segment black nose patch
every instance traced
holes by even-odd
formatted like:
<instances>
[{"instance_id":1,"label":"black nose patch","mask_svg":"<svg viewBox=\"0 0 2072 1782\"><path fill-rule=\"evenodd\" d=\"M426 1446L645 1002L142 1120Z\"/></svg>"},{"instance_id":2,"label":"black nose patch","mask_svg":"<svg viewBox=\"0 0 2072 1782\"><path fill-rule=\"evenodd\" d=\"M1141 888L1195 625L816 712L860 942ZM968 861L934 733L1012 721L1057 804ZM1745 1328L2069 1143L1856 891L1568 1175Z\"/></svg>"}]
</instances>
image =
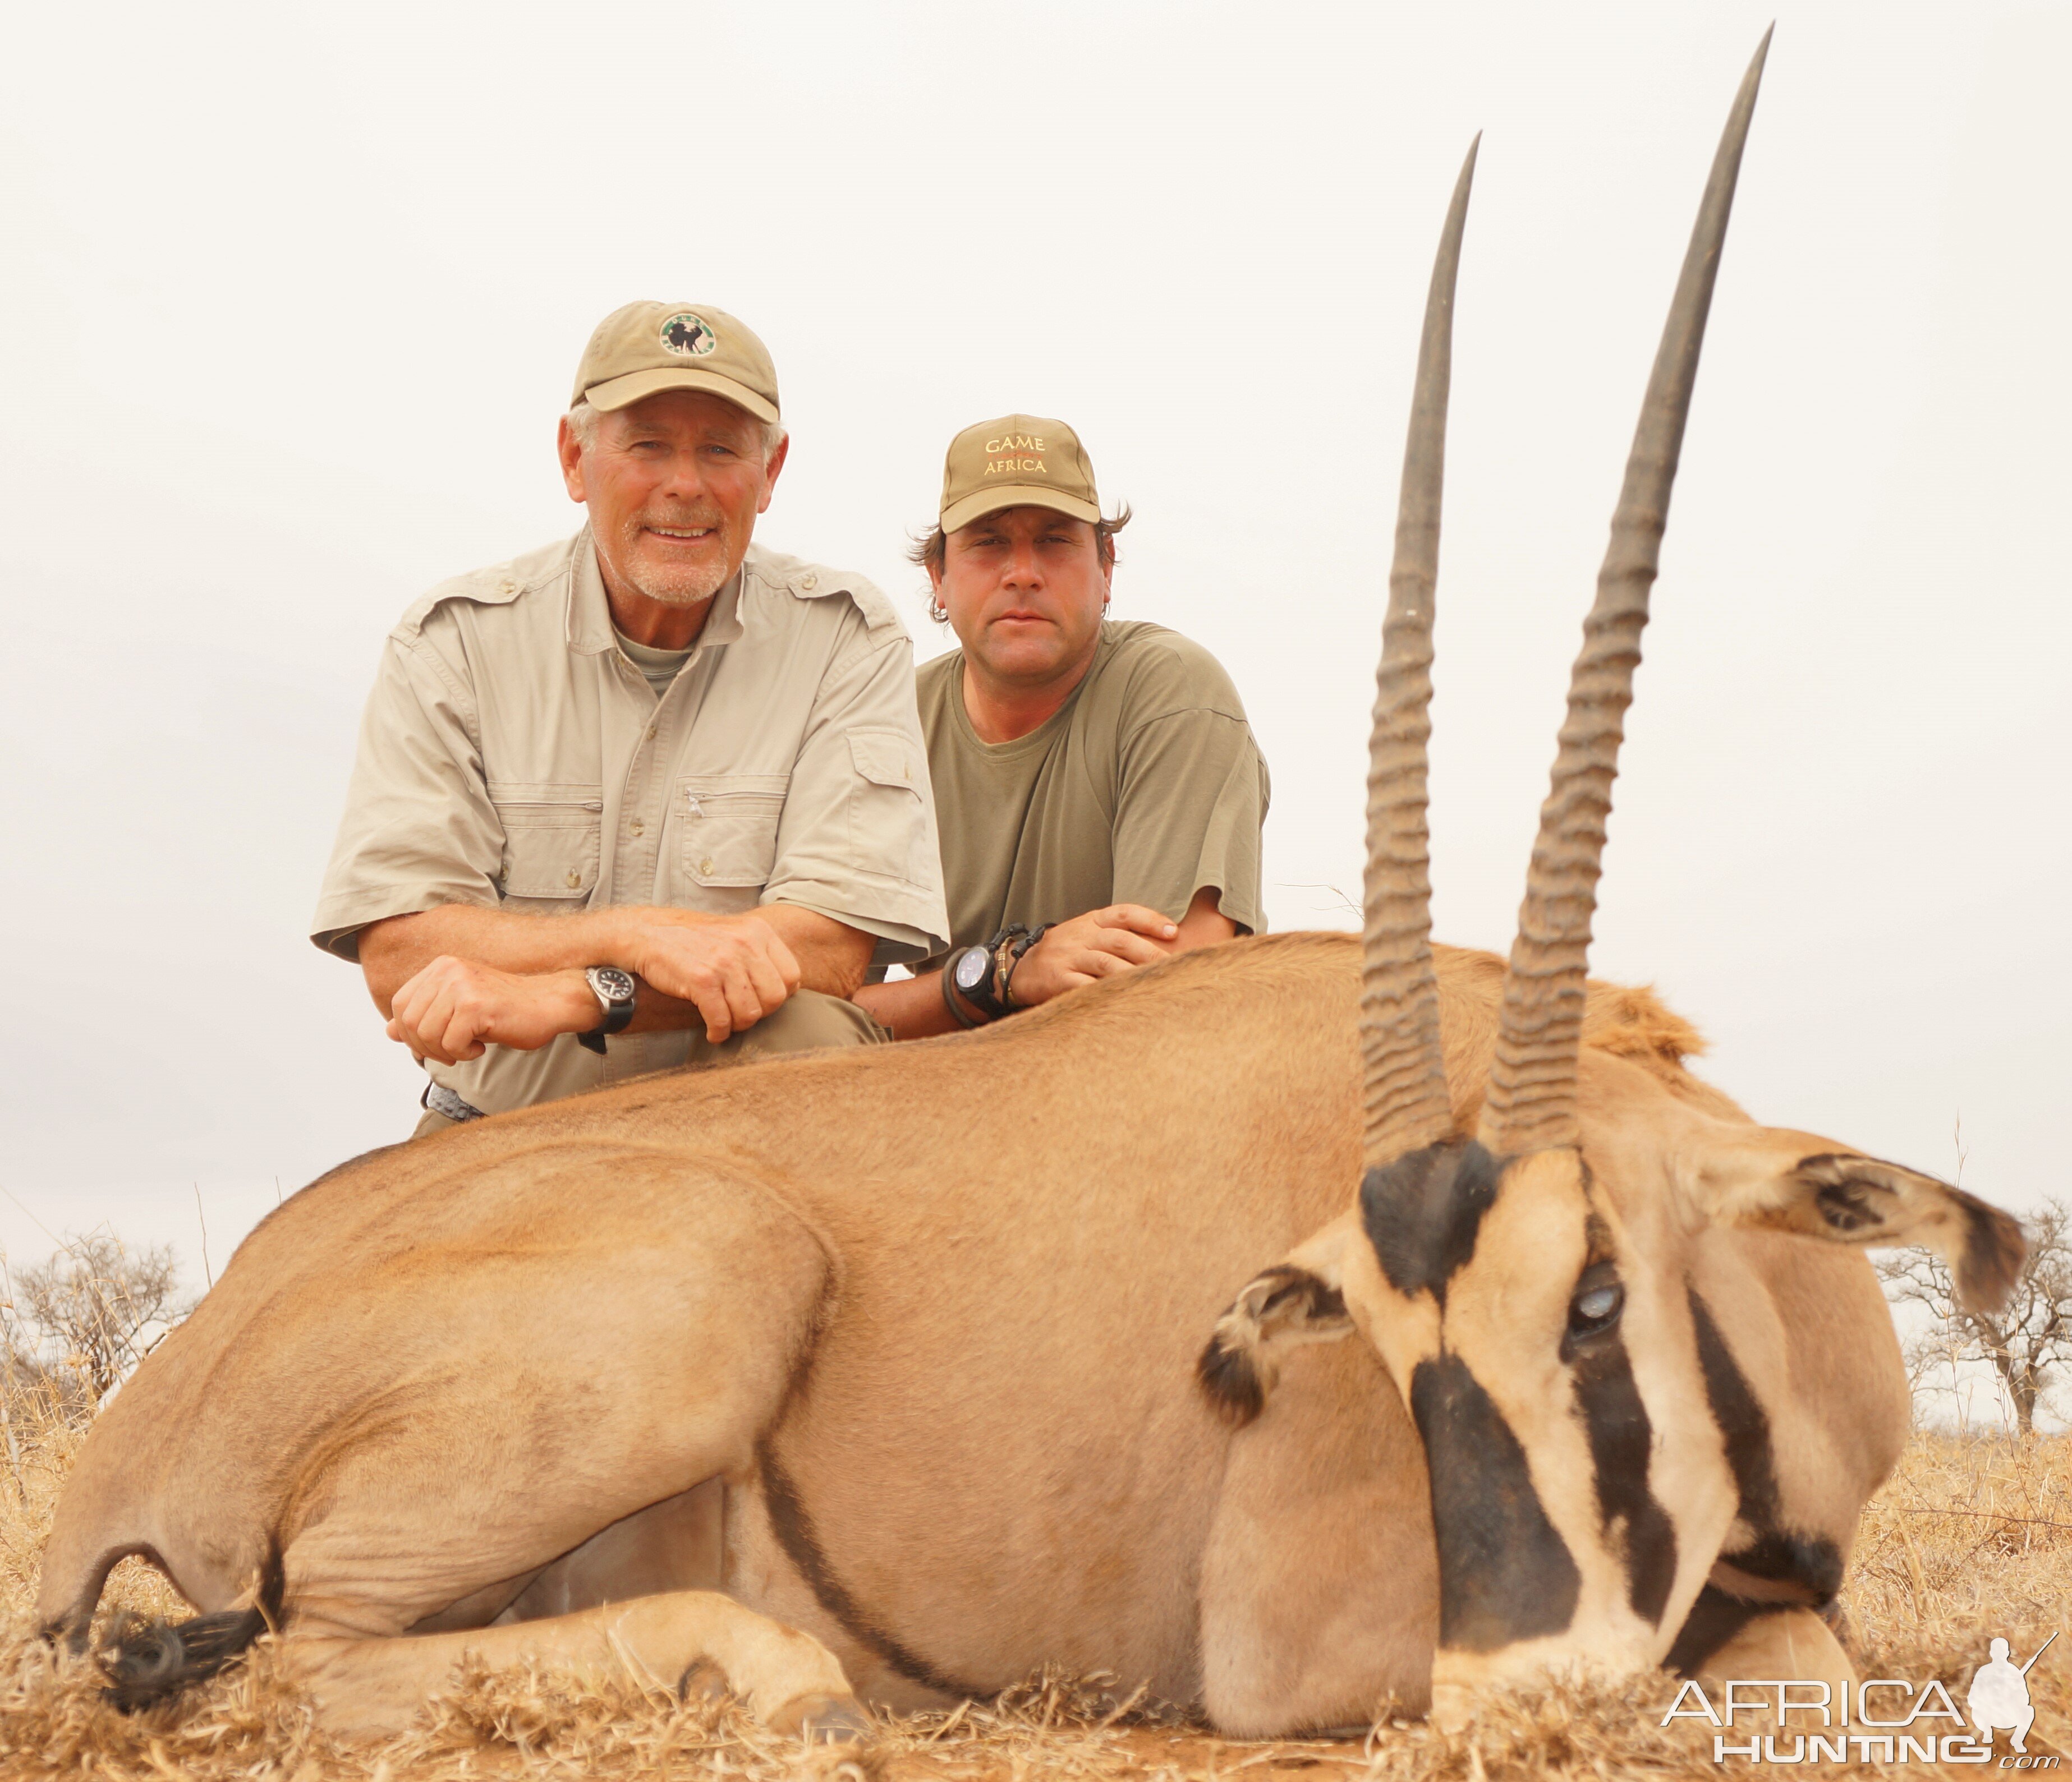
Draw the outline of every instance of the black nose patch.
<instances>
[{"instance_id":1,"label":"black nose patch","mask_svg":"<svg viewBox=\"0 0 2072 1782\"><path fill-rule=\"evenodd\" d=\"M1419 1363L1412 1376L1410 1407L1427 1451L1441 1583L1441 1646L1480 1653L1564 1630L1572 1620L1580 1592L1580 1574L1568 1547L1547 1516L1533 1487L1524 1451L1502 1414L1458 1357L1445 1355Z\"/></svg>"},{"instance_id":2,"label":"black nose patch","mask_svg":"<svg viewBox=\"0 0 2072 1782\"><path fill-rule=\"evenodd\" d=\"M1364 1229L1390 1286L1408 1296L1429 1289L1443 1306L1448 1281L1473 1256L1482 1218L1495 1199L1502 1166L1478 1141L1453 1140L1420 1149L1367 1172L1362 1182L1360 1200Z\"/></svg>"}]
</instances>

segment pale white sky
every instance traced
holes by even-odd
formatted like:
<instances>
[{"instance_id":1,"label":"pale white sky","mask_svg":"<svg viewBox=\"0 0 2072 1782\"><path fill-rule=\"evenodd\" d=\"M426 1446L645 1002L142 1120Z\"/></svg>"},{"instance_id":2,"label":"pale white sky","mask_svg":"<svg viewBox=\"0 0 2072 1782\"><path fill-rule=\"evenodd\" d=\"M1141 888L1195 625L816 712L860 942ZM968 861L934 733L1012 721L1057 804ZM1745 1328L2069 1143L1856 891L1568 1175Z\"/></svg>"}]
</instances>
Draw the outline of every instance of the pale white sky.
<instances>
[{"instance_id":1,"label":"pale white sky","mask_svg":"<svg viewBox=\"0 0 2072 1782\"><path fill-rule=\"evenodd\" d=\"M1267 894L1276 926L1341 926L1359 877L1363 748L1418 315L1445 195L1473 131L1486 131L1462 280L1440 627L1433 817L1440 936L1507 946L1566 680L1646 367L1725 106L1772 8L1741 4L618 7L119 4L17 14L0 83L0 573L5 1019L0 1033L0 1242L18 1258L97 1222L198 1255L198 1193L216 1265L275 1194L411 1125L417 1074L382 1036L356 975L303 938L382 634L425 586L573 530L551 457L553 422L590 326L631 297L714 302L751 322L774 349L796 445L764 540L869 573L901 600L923 655L940 648L901 545L931 518L948 435L1013 409L1066 417L1088 442L1105 495L1133 504L1116 607L1199 638L1233 671L1273 771ZM1708 1071L1759 1116L1950 1174L2013 1207L2054 1191L2072 1038L2065 777L2072 758L2066 503L2070 14L2065 8L1786 2L1728 244L1614 819L1596 969L1655 983L1717 1041Z\"/></svg>"}]
</instances>

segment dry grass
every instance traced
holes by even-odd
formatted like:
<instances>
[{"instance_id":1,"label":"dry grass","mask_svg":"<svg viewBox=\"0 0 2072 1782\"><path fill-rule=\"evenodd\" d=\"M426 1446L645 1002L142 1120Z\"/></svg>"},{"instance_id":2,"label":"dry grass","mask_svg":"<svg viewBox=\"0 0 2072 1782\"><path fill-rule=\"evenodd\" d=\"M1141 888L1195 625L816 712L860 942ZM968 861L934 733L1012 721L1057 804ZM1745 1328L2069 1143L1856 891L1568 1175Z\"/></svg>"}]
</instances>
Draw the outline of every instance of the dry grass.
<instances>
[{"instance_id":1,"label":"dry grass","mask_svg":"<svg viewBox=\"0 0 2072 1782\"><path fill-rule=\"evenodd\" d=\"M512 1776L773 1778L809 1776L1018 1782L1039 1776L1106 1779L1362 1777L1425 1782L1503 1782L1504 1778L1717 1777L1707 1731L1657 1726L1673 1692L1659 1677L1618 1689L1566 1686L1505 1699L1455 1735L1393 1721L1363 1744L1314 1740L1253 1746L1218 1739L1177 1717L1161 1718L1108 1678L1070 1679L1046 1673L991 1703L890 1721L868 1748L816 1753L769 1734L730 1704L686 1703L638 1689L574 1690L548 1677L460 1672L412 1735L377 1748L338 1747L318 1731L296 1694L273 1675L266 1650L175 1707L127 1718L102 1704L90 1664L60 1660L30 1636L27 1618L44 1532L79 1437L60 1419L37 1423L17 1414L18 1461L0 1479L0 1776L228 1779L413 1782ZM1967 1439L1922 1434L1867 1514L1847 1595L1863 1674L1943 1680L1958 1702L1992 1635L2005 1635L2023 1657L2056 1628L2072 1632L2072 1441ZM2031 1751L2072 1747L2072 1655L2062 1640L2029 1677L2037 1718ZM109 1609L162 1613L179 1607L157 1574L134 1562L119 1569L108 1595Z\"/></svg>"}]
</instances>

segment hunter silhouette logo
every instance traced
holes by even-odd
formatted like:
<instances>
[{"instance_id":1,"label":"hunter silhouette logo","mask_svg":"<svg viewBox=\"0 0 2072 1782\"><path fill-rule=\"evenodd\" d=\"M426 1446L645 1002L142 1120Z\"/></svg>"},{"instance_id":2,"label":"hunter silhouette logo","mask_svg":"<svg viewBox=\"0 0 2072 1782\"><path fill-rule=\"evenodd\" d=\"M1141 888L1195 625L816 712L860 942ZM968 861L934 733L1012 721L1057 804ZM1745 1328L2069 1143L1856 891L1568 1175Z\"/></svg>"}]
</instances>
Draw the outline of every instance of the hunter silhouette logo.
<instances>
[{"instance_id":1,"label":"hunter silhouette logo","mask_svg":"<svg viewBox=\"0 0 2072 1782\"><path fill-rule=\"evenodd\" d=\"M1982 1740L1990 1743L1997 1730L2011 1731L2012 1750L2017 1753L2026 1753L2025 1737L2035 1718L2026 1681L2028 1672L2058 1636L2054 1632L2026 1662L2018 1668L2010 1661L2008 1640L1997 1636L1990 1641L1988 1662L1980 1666L1975 1675L1966 1699L1970 1717Z\"/></svg>"},{"instance_id":2,"label":"hunter silhouette logo","mask_svg":"<svg viewBox=\"0 0 2072 1782\"><path fill-rule=\"evenodd\" d=\"M694 314L681 313L670 317L661 326L661 343L669 352L684 356L704 356L715 351L717 339L709 325Z\"/></svg>"},{"instance_id":3,"label":"hunter silhouette logo","mask_svg":"<svg viewBox=\"0 0 2072 1782\"><path fill-rule=\"evenodd\" d=\"M1769 1678L1684 1681L1660 1724L1696 1718L1712 1727L1712 1761L1725 1766L1737 1758L1753 1766L1848 1761L1874 1766L1915 1764L1995 1765L1995 1738L2000 1731L2012 1733L2012 1752L1996 1759L1998 1769L2058 1771L2060 1755L2030 1753L2025 1740L2035 1719L2026 1675L2058 1636L2054 1632L2023 1665L2012 1663L2007 1639L1992 1638L1988 1659L1975 1672L1961 1712L1945 1684L1934 1677L1920 1683L1899 1677L1868 1678L1860 1681ZM1740 1716L1753 1716L1753 1723L1737 1724Z\"/></svg>"}]
</instances>

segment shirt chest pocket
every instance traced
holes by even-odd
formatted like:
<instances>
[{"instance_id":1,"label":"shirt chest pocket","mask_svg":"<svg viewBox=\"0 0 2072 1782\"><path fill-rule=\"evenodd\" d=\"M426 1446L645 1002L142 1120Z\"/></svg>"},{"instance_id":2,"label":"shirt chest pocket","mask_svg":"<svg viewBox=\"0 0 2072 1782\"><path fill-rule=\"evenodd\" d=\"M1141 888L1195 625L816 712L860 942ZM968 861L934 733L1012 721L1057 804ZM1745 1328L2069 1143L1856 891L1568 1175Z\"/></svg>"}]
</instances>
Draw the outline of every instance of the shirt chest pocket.
<instances>
[{"instance_id":1,"label":"shirt chest pocket","mask_svg":"<svg viewBox=\"0 0 2072 1782\"><path fill-rule=\"evenodd\" d=\"M504 856L497 887L506 903L539 902L553 909L569 909L589 898L597 886L601 856L602 787L562 784L491 785L488 794L504 831Z\"/></svg>"},{"instance_id":2,"label":"shirt chest pocket","mask_svg":"<svg viewBox=\"0 0 2072 1782\"><path fill-rule=\"evenodd\" d=\"M709 775L687 777L679 783L676 813L680 824L683 869L692 882L706 887L761 889L769 882L776 857L778 831L789 781L783 775Z\"/></svg>"}]
</instances>

